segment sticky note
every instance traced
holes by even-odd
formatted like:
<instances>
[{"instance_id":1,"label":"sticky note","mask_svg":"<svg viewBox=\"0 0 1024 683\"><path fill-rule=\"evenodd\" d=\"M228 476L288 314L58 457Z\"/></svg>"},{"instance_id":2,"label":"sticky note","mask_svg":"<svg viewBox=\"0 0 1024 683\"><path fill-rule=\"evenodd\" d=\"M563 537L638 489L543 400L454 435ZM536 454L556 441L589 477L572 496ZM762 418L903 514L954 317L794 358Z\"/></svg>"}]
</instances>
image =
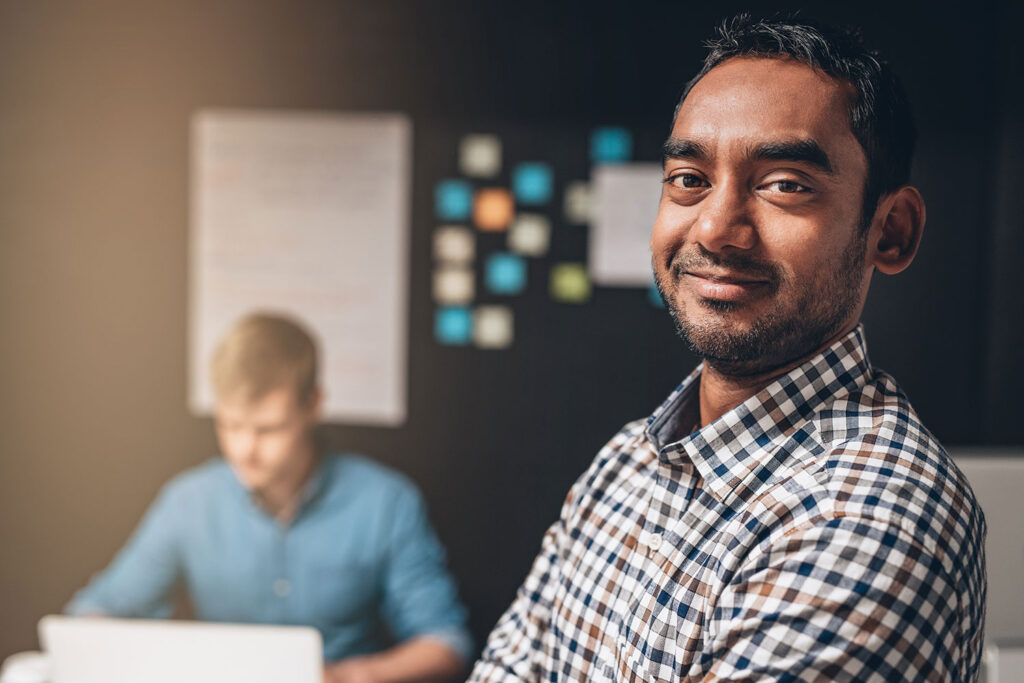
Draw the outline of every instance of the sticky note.
<instances>
[{"instance_id":1,"label":"sticky note","mask_svg":"<svg viewBox=\"0 0 1024 683\"><path fill-rule=\"evenodd\" d=\"M651 304L660 308L665 308L666 305L656 285L655 285L653 280L648 289L648 298Z\"/></svg>"},{"instance_id":2,"label":"sticky note","mask_svg":"<svg viewBox=\"0 0 1024 683\"><path fill-rule=\"evenodd\" d=\"M500 188L488 188L477 191L473 209L473 221L480 230L492 232L503 231L507 229L513 217L514 209L514 203L511 195L508 190Z\"/></svg>"},{"instance_id":3,"label":"sticky note","mask_svg":"<svg viewBox=\"0 0 1024 683\"><path fill-rule=\"evenodd\" d=\"M591 217L591 198L590 183L583 181L573 181L567 185L564 196L564 212L568 222L574 224L584 224L589 222Z\"/></svg>"},{"instance_id":4,"label":"sticky note","mask_svg":"<svg viewBox=\"0 0 1024 683\"><path fill-rule=\"evenodd\" d=\"M472 186L466 181L449 179L439 182L435 189L435 213L440 220L462 221L467 220L470 216L473 200Z\"/></svg>"},{"instance_id":5,"label":"sticky note","mask_svg":"<svg viewBox=\"0 0 1024 683\"><path fill-rule=\"evenodd\" d=\"M486 306L478 306L475 311L473 339L475 344L481 348L508 348L513 342L513 313L507 306Z\"/></svg>"},{"instance_id":6,"label":"sticky note","mask_svg":"<svg viewBox=\"0 0 1024 683\"><path fill-rule=\"evenodd\" d=\"M593 163L618 163L629 161L632 155L632 137L629 131L620 127L602 127L594 130L591 137L591 159Z\"/></svg>"},{"instance_id":7,"label":"sticky note","mask_svg":"<svg viewBox=\"0 0 1024 683\"><path fill-rule=\"evenodd\" d=\"M435 314L435 336L438 342L448 345L467 345L472 338L473 324L472 310L466 307L447 306L438 308Z\"/></svg>"},{"instance_id":8,"label":"sticky note","mask_svg":"<svg viewBox=\"0 0 1024 683\"><path fill-rule=\"evenodd\" d=\"M522 213L517 215L508 233L508 246L511 251L530 256L542 256L549 250L551 226L550 222L544 215L526 213Z\"/></svg>"},{"instance_id":9,"label":"sticky note","mask_svg":"<svg viewBox=\"0 0 1024 683\"><path fill-rule=\"evenodd\" d=\"M442 304L453 305L463 305L471 302L475 293L473 269L465 266L441 266L434 271L433 280L433 292L435 301Z\"/></svg>"},{"instance_id":10,"label":"sticky note","mask_svg":"<svg viewBox=\"0 0 1024 683\"><path fill-rule=\"evenodd\" d=\"M530 162L519 164L514 170L512 176L513 190L517 201L526 205L536 205L543 204L549 201L552 195L553 177L552 170L548 164L540 162Z\"/></svg>"},{"instance_id":11,"label":"sticky note","mask_svg":"<svg viewBox=\"0 0 1024 683\"><path fill-rule=\"evenodd\" d=\"M591 290L591 284L585 266L580 263L560 263L552 267L550 277L550 293L553 299L563 302L572 303L581 303L586 301L590 298Z\"/></svg>"},{"instance_id":12,"label":"sticky note","mask_svg":"<svg viewBox=\"0 0 1024 683\"><path fill-rule=\"evenodd\" d=\"M455 225L445 225L436 230L433 237L434 259L442 263L463 264L472 262L475 256L475 234L469 227Z\"/></svg>"},{"instance_id":13,"label":"sticky note","mask_svg":"<svg viewBox=\"0 0 1024 683\"><path fill-rule=\"evenodd\" d=\"M459 168L462 173L471 177L487 178L494 177L501 169L502 146L499 137L492 135L471 134L463 137L459 145Z\"/></svg>"},{"instance_id":14,"label":"sticky note","mask_svg":"<svg viewBox=\"0 0 1024 683\"><path fill-rule=\"evenodd\" d=\"M509 295L521 293L525 289L526 281L526 263L522 257L514 254L500 252L491 255L486 262L485 275L487 289L492 293Z\"/></svg>"}]
</instances>

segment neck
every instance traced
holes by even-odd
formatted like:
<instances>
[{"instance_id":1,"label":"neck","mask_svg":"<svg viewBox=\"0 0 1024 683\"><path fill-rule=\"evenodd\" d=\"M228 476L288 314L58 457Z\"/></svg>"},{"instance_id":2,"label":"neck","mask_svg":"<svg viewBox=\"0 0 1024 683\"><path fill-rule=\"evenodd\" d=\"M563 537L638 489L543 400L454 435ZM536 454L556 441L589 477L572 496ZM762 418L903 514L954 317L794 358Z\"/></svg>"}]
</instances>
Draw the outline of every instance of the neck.
<instances>
[{"instance_id":1,"label":"neck","mask_svg":"<svg viewBox=\"0 0 1024 683\"><path fill-rule=\"evenodd\" d=\"M855 322L846 326L812 351L782 365L768 369L760 373L738 376L719 371L713 366L706 363L700 377L700 427L709 424L756 394L777 379L816 355L853 330L857 326Z\"/></svg>"},{"instance_id":2,"label":"neck","mask_svg":"<svg viewBox=\"0 0 1024 683\"><path fill-rule=\"evenodd\" d=\"M311 440L303 445L302 452L294 454L296 461L301 464L292 471L289 477L274 482L255 493L261 506L272 516L283 524L291 523L298 511L301 492L315 470L318 462L318 454Z\"/></svg>"}]
</instances>

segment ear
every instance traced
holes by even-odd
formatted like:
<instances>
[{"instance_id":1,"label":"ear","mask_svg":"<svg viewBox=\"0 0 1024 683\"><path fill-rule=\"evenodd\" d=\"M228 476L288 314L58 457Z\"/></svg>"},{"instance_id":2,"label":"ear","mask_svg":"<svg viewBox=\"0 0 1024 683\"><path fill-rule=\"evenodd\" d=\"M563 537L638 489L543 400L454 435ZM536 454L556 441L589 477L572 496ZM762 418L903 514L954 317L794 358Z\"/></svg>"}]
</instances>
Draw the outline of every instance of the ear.
<instances>
[{"instance_id":1,"label":"ear","mask_svg":"<svg viewBox=\"0 0 1024 683\"><path fill-rule=\"evenodd\" d=\"M321 386L316 386L307 398L305 402L305 411L311 423L316 423L320 422L322 416L323 402L324 395Z\"/></svg>"},{"instance_id":2,"label":"ear","mask_svg":"<svg viewBox=\"0 0 1024 683\"><path fill-rule=\"evenodd\" d=\"M917 252L922 235L926 217L925 204L920 192L912 186L903 186L882 198L876 211L875 224L872 228L872 263L881 272L889 275L899 273L910 265Z\"/></svg>"}]
</instances>

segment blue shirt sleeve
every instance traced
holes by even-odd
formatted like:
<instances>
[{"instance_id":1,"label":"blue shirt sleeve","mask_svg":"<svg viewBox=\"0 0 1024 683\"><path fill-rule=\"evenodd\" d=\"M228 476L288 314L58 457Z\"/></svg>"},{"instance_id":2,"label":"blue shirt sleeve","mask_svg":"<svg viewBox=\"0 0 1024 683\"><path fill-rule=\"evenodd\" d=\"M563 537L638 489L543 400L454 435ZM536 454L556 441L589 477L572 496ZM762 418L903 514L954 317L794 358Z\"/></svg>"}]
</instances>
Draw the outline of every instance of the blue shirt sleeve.
<instances>
[{"instance_id":1,"label":"blue shirt sleeve","mask_svg":"<svg viewBox=\"0 0 1024 683\"><path fill-rule=\"evenodd\" d=\"M106 569L94 576L87 586L76 593L64 609L66 613L76 615L99 614L118 617L169 617L172 610L169 594L179 575L179 548L176 524L174 482L164 488L150 507L129 540Z\"/></svg>"},{"instance_id":2,"label":"blue shirt sleeve","mask_svg":"<svg viewBox=\"0 0 1024 683\"><path fill-rule=\"evenodd\" d=\"M411 487L395 501L389 542L390 550L385 576L381 613L399 642L418 636L428 636L440 640L468 663L474 656L472 640L466 627L466 612L458 599L454 581L445 568L445 553L428 520L424 504L418 492Z\"/></svg>"}]
</instances>

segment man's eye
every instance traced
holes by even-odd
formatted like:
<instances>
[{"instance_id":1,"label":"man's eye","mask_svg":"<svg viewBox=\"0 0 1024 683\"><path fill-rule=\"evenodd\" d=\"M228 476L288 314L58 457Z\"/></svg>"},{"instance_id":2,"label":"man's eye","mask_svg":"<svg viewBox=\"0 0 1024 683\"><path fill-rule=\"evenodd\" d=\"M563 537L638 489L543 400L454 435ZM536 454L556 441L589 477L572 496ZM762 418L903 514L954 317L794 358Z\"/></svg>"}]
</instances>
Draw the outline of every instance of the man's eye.
<instances>
[{"instance_id":1,"label":"man's eye","mask_svg":"<svg viewBox=\"0 0 1024 683\"><path fill-rule=\"evenodd\" d=\"M665 182L679 188L693 189L706 186L706 181L698 175L687 173L682 173L665 178Z\"/></svg>"},{"instance_id":2,"label":"man's eye","mask_svg":"<svg viewBox=\"0 0 1024 683\"><path fill-rule=\"evenodd\" d=\"M806 187L794 181L786 180L780 180L768 184L768 187L782 193L797 193L811 191Z\"/></svg>"}]
</instances>

